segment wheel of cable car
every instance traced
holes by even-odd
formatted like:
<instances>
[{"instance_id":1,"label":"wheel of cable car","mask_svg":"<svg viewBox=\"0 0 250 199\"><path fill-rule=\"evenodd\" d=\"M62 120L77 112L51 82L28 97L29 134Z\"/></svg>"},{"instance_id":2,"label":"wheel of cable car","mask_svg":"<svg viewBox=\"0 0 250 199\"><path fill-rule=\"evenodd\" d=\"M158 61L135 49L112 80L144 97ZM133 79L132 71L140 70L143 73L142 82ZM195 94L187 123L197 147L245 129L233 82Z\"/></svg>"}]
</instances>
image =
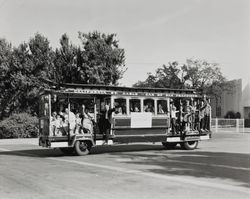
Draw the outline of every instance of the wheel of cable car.
<instances>
[{"instance_id":1,"label":"wheel of cable car","mask_svg":"<svg viewBox=\"0 0 250 199\"><path fill-rule=\"evenodd\" d=\"M198 141L188 141L186 142L182 142L181 144L181 148L187 150L192 150L196 149L198 145Z\"/></svg>"},{"instance_id":2,"label":"wheel of cable car","mask_svg":"<svg viewBox=\"0 0 250 199\"><path fill-rule=\"evenodd\" d=\"M79 140L75 142L75 151L77 155L81 156L89 154L89 152L92 146L91 142L80 140Z\"/></svg>"},{"instance_id":3,"label":"wheel of cable car","mask_svg":"<svg viewBox=\"0 0 250 199\"><path fill-rule=\"evenodd\" d=\"M167 149L174 149L178 143L176 142L162 142L162 145Z\"/></svg>"},{"instance_id":4,"label":"wheel of cable car","mask_svg":"<svg viewBox=\"0 0 250 199\"><path fill-rule=\"evenodd\" d=\"M74 152L74 148L72 147L63 147L65 148L60 148L61 151L66 155L72 155Z\"/></svg>"}]
</instances>

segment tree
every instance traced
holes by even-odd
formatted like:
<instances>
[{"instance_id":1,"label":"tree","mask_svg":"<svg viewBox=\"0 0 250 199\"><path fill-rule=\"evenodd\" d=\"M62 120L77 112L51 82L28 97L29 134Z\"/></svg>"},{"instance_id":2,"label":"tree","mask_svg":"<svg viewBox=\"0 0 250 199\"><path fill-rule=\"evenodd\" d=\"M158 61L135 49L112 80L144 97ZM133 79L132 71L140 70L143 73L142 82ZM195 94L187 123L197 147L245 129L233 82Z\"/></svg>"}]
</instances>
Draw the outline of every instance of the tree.
<instances>
[{"instance_id":1,"label":"tree","mask_svg":"<svg viewBox=\"0 0 250 199\"><path fill-rule=\"evenodd\" d=\"M38 93L41 88L45 88L55 84L66 83L104 84L108 85L112 84L115 85L122 76L126 69L124 65L125 61L124 49L119 48L118 42L115 38L116 34L102 34L98 32L94 32L86 34L79 32L79 38L81 41L81 46L76 46L71 43L67 35L63 34L60 40L60 47L54 51L51 47L48 39L42 35L38 33L27 42L22 43L18 46L14 47L4 39L0 39L0 101L1 105L0 110L0 120L3 116L7 116L13 112L21 112L38 113Z\"/></svg>"},{"instance_id":2,"label":"tree","mask_svg":"<svg viewBox=\"0 0 250 199\"><path fill-rule=\"evenodd\" d=\"M136 87L150 87L171 88L192 88L214 97L217 99L221 95L222 91L226 89L230 89L230 85L226 83L226 78L223 76L217 63L210 63L204 60L196 59L187 59L185 64L179 65L176 61L168 64L168 66L164 65L156 70L155 76L149 72L148 78L144 81L140 81L133 85Z\"/></svg>"},{"instance_id":3,"label":"tree","mask_svg":"<svg viewBox=\"0 0 250 199\"><path fill-rule=\"evenodd\" d=\"M55 67L54 76L57 83L79 83L79 74L80 72L76 62L77 57L80 58L81 54L80 49L70 43L68 36L65 34L63 34L60 40L60 43L61 47L55 51L55 56L54 63Z\"/></svg>"},{"instance_id":4,"label":"tree","mask_svg":"<svg viewBox=\"0 0 250 199\"><path fill-rule=\"evenodd\" d=\"M110 84L115 85L122 76L126 70L125 65L125 56L124 49L119 48L118 42L115 38L116 34L102 34L99 32L95 31L87 34L79 32L79 38L81 41L84 49L81 55L81 59L82 63L80 65L81 76L84 83L97 84L104 84L108 85Z\"/></svg>"},{"instance_id":5,"label":"tree","mask_svg":"<svg viewBox=\"0 0 250 199\"><path fill-rule=\"evenodd\" d=\"M10 71L10 62L12 55L12 48L11 44L4 39L1 39L0 37L0 105L1 103L0 110L0 120L3 113L3 107L4 99L6 95L6 91L9 89L10 85L8 79L8 78Z\"/></svg>"},{"instance_id":6,"label":"tree","mask_svg":"<svg viewBox=\"0 0 250 199\"><path fill-rule=\"evenodd\" d=\"M96 84L104 84L108 85L111 84L115 85L122 76L126 69L124 65L125 61L124 49L119 48L118 42L115 38L115 34L102 34L98 32L85 33L79 32L79 38L81 41L82 47L77 47L70 43L68 36L66 34L62 35L60 41L61 47L58 49L56 49L56 56L55 63L57 76L56 78L58 82L63 83L73 83Z\"/></svg>"},{"instance_id":7,"label":"tree","mask_svg":"<svg viewBox=\"0 0 250 199\"><path fill-rule=\"evenodd\" d=\"M187 64L182 67L182 69L186 74L187 78L186 83L185 81L187 87L194 88L201 90L205 90L216 84L216 85L224 83L226 79L222 74L219 67L218 68L219 63L210 63L204 60L194 59L187 59Z\"/></svg>"},{"instance_id":8,"label":"tree","mask_svg":"<svg viewBox=\"0 0 250 199\"><path fill-rule=\"evenodd\" d=\"M176 62L171 62L173 63L169 63L168 66L164 65L156 70L156 74L154 76L152 73L148 73L148 76L146 80L144 81L140 81L133 85L136 87L150 87L169 88L183 88L184 86L184 78L186 78L181 76L183 75L181 70L182 69L178 67L178 63Z\"/></svg>"},{"instance_id":9,"label":"tree","mask_svg":"<svg viewBox=\"0 0 250 199\"><path fill-rule=\"evenodd\" d=\"M52 72L53 64L53 52L49 44L49 40L40 34L36 34L33 39L32 37L28 43L23 43L18 46L11 49L10 54L8 58L7 66L5 72L5 77L0 80L4 82L4 85L1 85L1 91L4 91L1 97L1 116L10 114L12 112L21 112L19 111L33 112L31 113L37 112L38 96L39 89L48 86L46 80L51 79L53 76Z\"/></svg>"}]
</instances>

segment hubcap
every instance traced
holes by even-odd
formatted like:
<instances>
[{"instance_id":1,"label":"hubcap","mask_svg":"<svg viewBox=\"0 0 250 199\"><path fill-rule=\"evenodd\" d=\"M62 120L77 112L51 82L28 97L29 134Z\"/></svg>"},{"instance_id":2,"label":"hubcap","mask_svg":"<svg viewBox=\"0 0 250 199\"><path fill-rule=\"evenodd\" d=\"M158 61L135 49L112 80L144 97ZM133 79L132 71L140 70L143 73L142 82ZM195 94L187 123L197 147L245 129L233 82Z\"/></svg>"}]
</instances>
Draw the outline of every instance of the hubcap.
<instances>
[{"instance_id":1,"label":"hubcap","mask_svg":"<svg viewBox=\"0 0 250 199\"><path fill-rule=\"evenodd\" d=\"M80 150L82 151L86 151L87 149L87 144L84 142L80 142L79 147Z\"/></svg>"}]
</instances>

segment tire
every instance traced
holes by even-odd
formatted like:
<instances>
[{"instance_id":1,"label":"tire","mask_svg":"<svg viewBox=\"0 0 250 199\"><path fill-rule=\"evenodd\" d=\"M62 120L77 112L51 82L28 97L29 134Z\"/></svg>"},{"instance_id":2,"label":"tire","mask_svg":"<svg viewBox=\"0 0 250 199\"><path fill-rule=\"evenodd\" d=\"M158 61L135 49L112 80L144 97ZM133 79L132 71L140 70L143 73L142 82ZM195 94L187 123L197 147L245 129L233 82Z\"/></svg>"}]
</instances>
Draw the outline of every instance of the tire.
<instances>
[{"instance_id":1,"label":"tire","mask_svg":"<svg viewBox=\"0 0 250 199\"><path fill-rule=\"evenodd\" d=\"M178 143L176 142L162 142L162 145L167 149L174 149Z\"/></svg>"},{"instance_id":2,"label":"tire","mask_svg":"<svg viewBox=\"0 0 250 199\"><path fill-rule=\"evenodd\" d=\"M75 142L75 151L78 156L81 156L88 155L91 148L91 146L90 142L85 141L81 141L79 140Z\"/></svg>"},{"instance_id":3,"label":"tire","mask_svg":"<svg viewBox=\"0 0 250 199\"><path fill-rule=\"evenodd\" d=\"M198 141L189 141L187 142L182 142L181 144L181 148L187 150L192 150L196 149L198 145Z\"/></svg>"},{"instance_id":4,"label":"tire","mask_svg":"<svg viewBox=\"0 0 250 199\"><path fill-rule=\"evenodd\" d=\"M63 148L60 148L61 151L66 155L73 155L74 151L74 148L72 147L67 147Z\"/></svg>"}]
</instances>

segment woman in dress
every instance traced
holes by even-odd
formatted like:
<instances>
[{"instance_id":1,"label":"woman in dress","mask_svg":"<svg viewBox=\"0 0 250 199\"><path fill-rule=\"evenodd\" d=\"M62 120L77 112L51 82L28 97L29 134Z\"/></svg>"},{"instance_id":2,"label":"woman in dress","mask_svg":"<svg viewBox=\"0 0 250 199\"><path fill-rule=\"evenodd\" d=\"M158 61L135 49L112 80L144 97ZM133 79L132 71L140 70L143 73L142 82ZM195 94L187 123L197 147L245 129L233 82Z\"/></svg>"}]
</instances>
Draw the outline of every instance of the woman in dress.
<instances>
[{"instance_id":1,"label":"woman in dress","mask_svg":"<svg viewBox=\"0 0 250 199\"><path fill-rule=\"evenodd\" d=\"M85 105L82 105L82 116L81 114L82 121L82 125L83 129L85 129L89 130L90 133L93 134L93 119L91 115L90 116L89 111L86 107L85 109Z\"/></svg>"}]
</instances>

